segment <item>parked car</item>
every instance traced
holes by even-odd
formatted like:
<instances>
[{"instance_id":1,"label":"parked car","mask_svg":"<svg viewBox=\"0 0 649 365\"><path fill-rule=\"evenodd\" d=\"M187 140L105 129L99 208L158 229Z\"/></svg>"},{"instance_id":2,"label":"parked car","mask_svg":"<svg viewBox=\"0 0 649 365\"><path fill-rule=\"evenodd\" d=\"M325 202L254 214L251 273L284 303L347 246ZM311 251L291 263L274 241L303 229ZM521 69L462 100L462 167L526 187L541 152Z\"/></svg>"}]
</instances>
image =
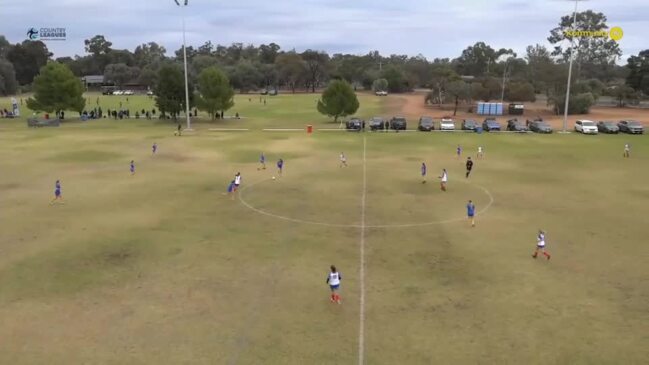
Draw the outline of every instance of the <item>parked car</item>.
<instances>
[{"instance_id":1,"label":"parked car","mask_svg":"<svg viewBox=\"0 0 649 365\"><path fill-rule=\"evenodd\" d=\"M346 129L349 131L354 131L359 132L362 130L363 126L363 121L358 118L353 118L346 122Z\"/></svg>"},{"instance_id":2,"label":"parked car","mask_svg":"<svg viewBox=\"0 0 649 365\"><path fill-rule=\"evenodd\" d=\"M114 95L123 95L124 92L120 90L116 90L111 93Z\"/></svg>"},{"instance_id":3,"label":"parked car","mask_svg":"<svg viewBox=\"0 0 649 365\"><path fill-rule=\"evenodd\" d=\"M534 132L539 133L552 133L553 131L552 127L548 123L541 119L536 119L536 120L529 122L529 129Z\"/></svg>"},{"instance_id":4,"label":"parked car","mask_svg":"<svg viewBox=\"0 0 649 365\"><path fill-rule=\"evenodd\" d=\"M463 130L468 130L475 131L479 126L479 125L475 120L469 119L465 119L462 121L461 128Z\"/></svg>"},{"instance_id":5,"label":"parked car","mask_svg":"<svg viewBox=\"0 0 649 365\"><path fill-rule=\"evenodd\" d=\"M374 117L370 120L369 124L370 130L374 131L377 130L381 130L385 129L386 122L383 117Z\"/></svg>"},{"instance_id":6,"label":"parked car","mask_svg":"<svg viewBox=\"0 0 649 365\"><path fill-rule=\"evenodd\" d=\"M501 126L495 119L491 118L486 118L483 122L482 124L483 130L488 132L493 131L499 131L501 130Z\"/></svg>"},{"instance_id":7,"label":"parked car","mask_svg":"<svg viewBox=\"0 0 649 365\"><path fill-rule=\"evenodd\" d=\"M406 130L407 126L407 122L405 118L403 117L393 117L390 121L390 129L397 130Z\"/></svg>"},{"instance_id":8,"label":"parked car","mask_svg":"<svg viewBox=\"0 0 649 365\"><path fill-rule=\"evenodd\" d=\"M596 123L592 121L588 120L577 120L574 127L575 131L585 134L596 134L598 133L598 129Z\"/></svg>"},{"instance_id":9,"label":"parked car","mask_svg":"<svg viewBox=\"0 0 649 365\"><path fill-rule=\"evenodd\" d=\"M615 123L611 121L599 121L597 124L598 131L602 133L612 134L616 134L619 132L619 128L616 123Z\"/></svg>"},{"instance_id":10,"label":"parked car","mask_svg":"<svg viewBox=\"0 0 649 365\"><path fill-rule=\"evenodd\" d=\"M419 118L418 129L420 131L430 131L434 130L434 122L432 118L428 116L423 116Z\"/></svg>"},{"instance_id":11,"label":"parked car","mask_svg":"<svg viewBox=\"0 0 649 365\"><path fill-rule=\"evenodd\" d=\"M521 121L515 118L508 121L507 124L506 130L510 131L521 132L525 132L529 131L529 129L527 125Z\"/></svg>"},{"instance_id":12,"label":"parked car","mask_svg":"<svg viewBox=\"0 0 649 365\"><path fill-rule=\"evenodd\" d=\"M440 130L455 130L455 126L454 122L452 118L448 116L446 116L442 118L440 122Z\"/></svg>"},{"instance_id":13,"label":"parked car","mask_svg":"<svg viewBox=\"0 0 649 365\"><path fill-rule=\"evenodd\" d=\"M643 134L644 130L643 125L640 123L636 121L630 120L623 120L618 123L618 126L620 131L625 133L636 134Z\"/></svg>"},{"instance_id":14,"label":"parked car","mask_svg":"<svg viewBox=\"0 0 649 365\"><path fill-rule=\"evenodd\" d=\"M134 95L134 92L131 90L127 90L123 92L123 95Z\"/></svg>"},{"instance_id":15,"label":"parked car","mask_svg":"<svg viewBox=\"0 0 649 365\"><path fill-rule=\"evenodd\" d=\"M150 90L148 91L147 91L146 95L149 96L153 96L154 94L154 92Z\"/></svg>"},{"instance_id":16,"label":"parked car","mask_svg":"<svg viewBox=\"0 0 649 365\"><path fill-rule=\"evenodd\" d=\"M380 96L387 96L388 94L388 92L386 91L377 91L376 90L375 95Z\"/></svg>"}]
</instances>

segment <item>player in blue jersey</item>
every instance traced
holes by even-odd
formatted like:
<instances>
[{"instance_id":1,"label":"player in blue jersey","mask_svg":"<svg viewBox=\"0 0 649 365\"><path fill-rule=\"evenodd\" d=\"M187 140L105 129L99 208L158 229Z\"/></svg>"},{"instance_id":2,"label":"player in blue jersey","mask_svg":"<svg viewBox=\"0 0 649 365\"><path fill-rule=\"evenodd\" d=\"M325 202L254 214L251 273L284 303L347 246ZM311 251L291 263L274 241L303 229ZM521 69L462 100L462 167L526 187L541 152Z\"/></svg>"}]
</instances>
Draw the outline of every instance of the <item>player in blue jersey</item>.
<instances>
[{"instance_id":1,"label":"player in blue jersey","mask_svg":"<svg viewBox=\"0 0 649 365\"><path fill-rule=\"evenodd\" d=\"M342 278L341 274L339 273L334 265L331 265L330 270L331 270L327 277L326 283L330 286L331 294L330 298L332 302L341 303L341 298L338 292L340 286L340 282Z\"/></svg>"},{"instance_id":2,"label":"player in blue jersey","mask_svg":"<svg viewBox=\"0 0 649 365\"><path fill-rule=\"evenodd\" d=\"M236 187L235 180L232 180L228 186L227 190L227 194L230 195L232 200L234 200L234 194L236 191Z\"/></svg>"},{"instance_id":3,"label":"player in blue jersey","mask_svg":"<svg viewBox=\"0 0 649 365\"><path fill-rule=\"evenodd\" d=\"M421 168L422 184L424 184L426 183L426 179L427 169L426 164L423 162L422 161Z\"/></svg>"},{"instance_id":4,"label":"player in blue jersey","mask_svg":"<svg viewBox=\"0 0 649 365\"><path fill-rule=\"evenodd\" d=\"M467 209L467 215L472 227L475 227L475 206L471 199L469 200L466 207Z\"/></svg>"},{"instance_id":5,"label":"player in blue jersey","mask_svg":"<svg viewBox=\"0 0 649 365\"><path fill-rule=\"evenodd\" d=\"M135 167L134 160L131 160L130 165L130 169L131 175L134 175L135 173Z\"/></svg>"},{"instance_id":6,"label":"player in blue jersey","mask_svg":"<svg viewBox=\"0 0 649 365\"><path fill-rule=\"evenodd\" d=\"M55 196L51 203L53 203L56 201L62 200L61 185L60 180L56 180L55 185L55 189L54 194Z\"/></svg>"},{"instance_id":7,"label":"player in blue jersey","mask_svg":"<svg viewBox=\"0 0 649 365\"><path fill-rule=\"evenodd\" d=\"M283 159L280 158L277 162L278 173L281 177L283 170L284 163Z\"/></svg>"},{"instance_id":8,"label":"player in blue jersey","mask_svg":"<svg viewBox=\"0 0 649 365\"><path fill-rule=\"evenodd\" d=\"M152 154L155 155L157 151L157 143L154 142L153 146L152 144Z\"/></svg>"},{"instance_id":9,"label":"player in blue jersey","mask_svg":"<svg viewBox=\"0 0 649 365\"><path fill-rule=\"evenodd\" d=\"M266 169L265 160L265 156L263 152L262 152L259 159L260 165L260 167L256 170L264 169L264 170Z\"/></svg>"},{"instance_id":10,"label":"player in blue jersey","mask_svg":"<svg viewBox=\"0 0 649 365\"><path fill-rule=\"evenodd\" d=\"M462 148L459 144L456 149L457 158L459 159L461 155L462 151Z\"/></svg>"}]
</instances>

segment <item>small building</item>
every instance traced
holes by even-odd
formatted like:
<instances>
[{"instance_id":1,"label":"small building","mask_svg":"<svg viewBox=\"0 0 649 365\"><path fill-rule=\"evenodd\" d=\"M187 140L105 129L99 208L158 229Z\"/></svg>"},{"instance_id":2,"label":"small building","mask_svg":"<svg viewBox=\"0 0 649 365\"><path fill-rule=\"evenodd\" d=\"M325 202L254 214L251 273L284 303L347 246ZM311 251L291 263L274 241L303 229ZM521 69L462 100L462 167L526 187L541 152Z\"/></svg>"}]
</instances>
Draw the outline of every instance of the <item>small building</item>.
<instances>
[{"instance_id":1,"label":"small building","mask_svg":"<svg viewBox=\"0 0 649 365\"><path fill-rule=\"evenodd\" d=\"M104 76L102 75L87 75L80 78L86 88L92 87L95 88L99 88L99 87L104 85Z\"/></svg>"}]
</instances>

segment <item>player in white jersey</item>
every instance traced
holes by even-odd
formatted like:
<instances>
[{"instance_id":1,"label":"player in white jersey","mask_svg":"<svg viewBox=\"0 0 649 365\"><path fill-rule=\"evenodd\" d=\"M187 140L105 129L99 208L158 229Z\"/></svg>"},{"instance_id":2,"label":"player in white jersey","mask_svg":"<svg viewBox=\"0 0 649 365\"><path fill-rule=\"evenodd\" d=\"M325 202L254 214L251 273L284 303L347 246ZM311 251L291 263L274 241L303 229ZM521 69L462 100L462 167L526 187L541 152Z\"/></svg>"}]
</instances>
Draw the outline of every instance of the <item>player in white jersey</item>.
<instances>
[{"instance_id":1,"label":"player in white jersey","mask_svg":"<svg viewBox=\"0 0 649 365\"><path fill-rule=\"evenodd\" d=\"M477 157L478 159L482 159L484 155L483 148L484 147L480 146L478 148Z\"/></svg>"},{"instance_id":2,"label":"player in white jersey","mask_svg":"<svg viewBox=\"0 0 649 365\"><path fill-rule=\"evenodd\" d=\"M343 151L342 153L341 151L340 156L340 167L347 167L347 162L346 157Z\"/></svg>"},{"instance_id":3,"label":"player in white jersey","mask_svg":"<svg viewBox=\"0 0 649 365\"><path fill-rule=\"evenodd\" d=\"M238 171L234 178L234 183L235 187L234 191L237 191L241 183L241 175Z\"/></svg>"},{"instance_id":4,"label":"player in white jersey","mask_svg":"<svg viewBox=\"0 0 649 365\"><path fill-rule=\"evenodd\" d=\"M338 292L340 286L340 282L342 278L340 273L339 273L334 265L331 265L330 270L331 270L327 278L326 283L330 286L331 292L331 296L330 298L332 302L341 303L341 298Z\"/></svg>"},{"instance_id":5,"label":"player in white jersey","mask_svg":"<svg viewBox=\"0 0 649 365\"><path fill-rule=\"evenodd\" d=\"M448 180L448 175L446 169L443 169L442 174L442 175L438 177L441 179L441 189L442 191L446 191L446 187Z\"/></svg>"},{"instance_id":6,"label":"player in white jersey","mask_svg":"<svg viewBox=\"0 0 649 365\"><path fill-rule=\"evenodd\" d=\"M543 255L548 259L546 260L550 260L550 255L545 249L546 244L545 239L545 233L543 230L539 230L537 237L537 245L535 250L532 256L533 258L537 258L538 252L541 251Z\"/></svg>"},{"instance_id":7,"label":"player in white jersey","mask_svg":"<svg viewBox=\"0 0 649 365\"><path fill-rule=\"evenodd\" d=\"M623 157L627 158L630 157L630 146L627 142L624 146L624 152Z\"/></svg>"}]
</instances>

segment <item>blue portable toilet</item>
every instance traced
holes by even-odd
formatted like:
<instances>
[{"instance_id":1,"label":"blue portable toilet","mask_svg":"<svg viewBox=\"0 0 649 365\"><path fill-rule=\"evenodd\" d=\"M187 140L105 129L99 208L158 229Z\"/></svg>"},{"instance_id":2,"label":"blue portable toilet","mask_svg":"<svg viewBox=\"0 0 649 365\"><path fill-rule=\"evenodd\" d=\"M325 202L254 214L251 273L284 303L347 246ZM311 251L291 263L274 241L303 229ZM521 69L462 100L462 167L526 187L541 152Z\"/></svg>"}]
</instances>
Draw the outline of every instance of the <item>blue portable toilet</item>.
<instances>
[{"instance_id":1,"label":"blue portable toilet","mask_svg":"<svg viewBox=\"0 0 649 365\"><path fill-rule=\"evenodd\" d=\"M497 103L496 106L496 115L503 115L503 104L501 103Z\"/></svg>"}]
</instances>

